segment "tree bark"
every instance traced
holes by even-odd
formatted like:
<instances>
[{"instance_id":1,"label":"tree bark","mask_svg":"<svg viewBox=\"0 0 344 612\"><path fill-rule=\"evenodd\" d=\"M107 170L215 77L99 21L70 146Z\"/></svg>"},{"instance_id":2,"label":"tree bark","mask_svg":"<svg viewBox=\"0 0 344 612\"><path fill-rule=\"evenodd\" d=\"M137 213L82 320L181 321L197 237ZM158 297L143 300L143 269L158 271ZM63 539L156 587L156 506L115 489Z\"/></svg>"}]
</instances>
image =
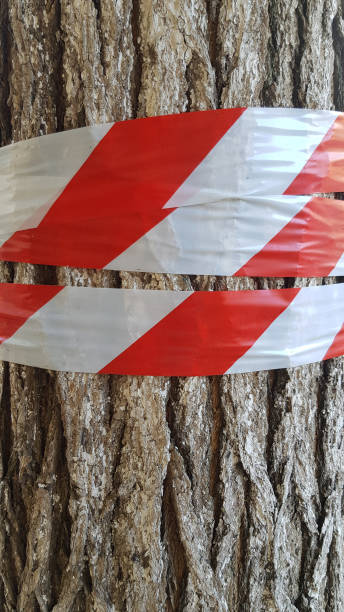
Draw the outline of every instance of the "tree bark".
<instances>
[{"instance_id":1,"label":"tree bark","mask_svg":"<svg viewBox=\"0 0 344 612\"><path fill-rule=\"evenodd\" d=\"M343 458L343 358L288 370L206 378L134 377L56 373L5 363L0 366L0 482L0 608L6 611L96 612L161 610L272 611L342 611L344 607ZM299 106L344 109L343 79L344 35L341 0L165 0L1 0L0 113L1 144L64 129L113 120L238 105ZM329 282L321 280L215 278L85 270L16 264L1 264L0 281L51 283L135 288L216 289L278 287Z\"/></svg>"}]
</instances>

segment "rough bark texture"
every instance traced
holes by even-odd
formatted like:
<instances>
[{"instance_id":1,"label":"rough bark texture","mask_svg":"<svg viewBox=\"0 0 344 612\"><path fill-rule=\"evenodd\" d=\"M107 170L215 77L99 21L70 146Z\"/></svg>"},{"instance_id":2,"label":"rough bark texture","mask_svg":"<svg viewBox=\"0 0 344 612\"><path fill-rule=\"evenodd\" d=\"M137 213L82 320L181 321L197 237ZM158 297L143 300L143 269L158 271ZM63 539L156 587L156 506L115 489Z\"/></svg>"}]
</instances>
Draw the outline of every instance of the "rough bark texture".
<instances>
[{"instance_id":1,"label":"rough bark texture","mask_svg":"<svg viewBox=\"0 0 344 612\"><path fill-rule=\"evenodd\" d=\"M83 611L209 610L230 611L343 611L344 605L343 459L343 359L268 373L205 378L170 379L60 374L5 363L0 366L0 480L0 610L72 612ZM344 109L343 56L344 27L341 0L28 0L1 0L0 89L1 144L63 129L132 117L238 105L281 105ZM14 264L1 265L0 280L104 286L213 289L293 285L293 279L261 280L99 272Z\"/></svg>"}]
</instances>

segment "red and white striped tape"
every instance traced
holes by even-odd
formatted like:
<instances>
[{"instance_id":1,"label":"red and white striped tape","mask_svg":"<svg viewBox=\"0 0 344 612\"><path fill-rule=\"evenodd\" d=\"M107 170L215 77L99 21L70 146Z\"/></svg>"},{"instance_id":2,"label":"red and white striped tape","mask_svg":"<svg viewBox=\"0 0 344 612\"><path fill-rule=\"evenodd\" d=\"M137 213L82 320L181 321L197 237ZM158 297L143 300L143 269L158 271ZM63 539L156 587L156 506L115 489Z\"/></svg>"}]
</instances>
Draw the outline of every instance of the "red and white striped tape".
<instances>
[{"instance_id":1,"label":"red and white striped tape","mask_svg":"<svg viewBox=\"0 0 344 612\"><path fill-rule=\"evenodd\" d=\"M306 196L275 196L275 197L236 199L214 205L194 206L177 208L107 265L106 269L123 270L136 270L154 273L205 274L215 275L308 277L313 276L344 276L344 201Z\"/></svg>"},{"instance_id":2,"label":"red and white striped tape","mask_svg":"<svg viewBox=\"0 0 344 612\"><path fill-rule=\"evenodd\" d=\"M4 284L0 284L0 359L23 364L57 370L142 375L206 375L253 371L294 366L314 362L344 354L344 284L339 284L298 289L215 292L192 292L110 289Z\"/></svg>"},{"instance_id":3,"label":"red and white striped tape","mask_svg":"<svg viewBox=\"0 0 344 612\"><path fill-rule=\"evenodd\" d=\"M340 204L310 204L301 198L279 198L279 194L290 195L344 190L344 114L332 111L312 111L300 109L281 109L250 108L207 111L129 121L69 131L25 141L0 149L0 259L82 267L143 269L149 271L225 274L243 273L253 266L251 259L265 249L263 270L255 259L255 274L283 275L279 269L286 269L286 256L274 272L266 272L266 245L299 213L293 224L285 229L293 231L286 248L292 260L286 275L310 274L302 259L295 268L294 252L306 220L310 215L310 227L305 228L306 242L311 234L316 266L311 262L312 274L324 274L317 268L318 260L329 275L342 254L336 251L324 264L317 252L327 252L326 240L318 246L320 226L328 226L333 244L339 236L333 225L333 213L341 215ZM232 221L237 224L238 246L232 247ZM214 248L214 237L218 231L221 241ZM187 243L194 245L190 254ZM207 271L203 266L206 259L208 263ZM190 207L190 211L175 210ZM247 215L254 213L249 223ZM310 213L312 207L317 216Z\"/></svg>"},{"instance_id":4,"label":"red and white striped tape","mask_svg":"<svg viewBox=\"0 0 344 612\"><path fill-rule=\"evenodd\" d=\"M135 270L153 273L196 274L250 276L344 276L344 201L306 196L276 196L272 197L237 199L212 205L198 205L173 209L171 213L106 265L105 269L122 270ZM110 254L122 239L122 227L129 227L138 221L129 209L121 212L117 220L117 230L108 245L102 233L84 233L78 242L77 260L69 259L68 264L80 265L82 253L85 261L93 253L106 250ZM36 247L41 249L35 261L59 264L67 262L59 259L53 242L40 243ZM75 235L79 233L75 222ZM62 227L60 235L63 242ZM8 252L7 258L12 259Z\"/></svg>"}]
</instances>

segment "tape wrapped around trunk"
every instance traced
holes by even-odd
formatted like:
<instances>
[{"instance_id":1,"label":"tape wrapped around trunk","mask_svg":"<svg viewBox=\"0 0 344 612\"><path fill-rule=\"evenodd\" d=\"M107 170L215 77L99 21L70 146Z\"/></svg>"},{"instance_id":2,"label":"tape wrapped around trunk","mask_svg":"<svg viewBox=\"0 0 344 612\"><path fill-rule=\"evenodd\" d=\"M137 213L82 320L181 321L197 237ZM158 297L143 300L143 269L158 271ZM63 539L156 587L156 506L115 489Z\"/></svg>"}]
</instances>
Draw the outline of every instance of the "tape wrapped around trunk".
<instances>
[{"instance_id":1,"label":"tape wrapped around trunk","mask_svg":"<svg viewBox=\"0 0 344 612\"><path fill-rule=\"evenodd\" d=\"M179 376L210 375L289 367L319 361L344 354L344 284L275 290L204 292L109 289L7 284L0 284L0 359L17 363L56 370L122 374Z\"/></svg>"},{"instance_id":2,"label":"tape wrapped around trunk","mask_svg":"<svg viewBox=\"0 0 344 612\"><path fill-rule=\"evenodd\" d=\"M84 128L36 138L0 149L0 260L83 267L138 270L179 273L306 276L331 274L341 257L342 207L341 203L299 195L321 192L344 191L344 115L338 112L297 109L248 108L207 111L128 121Z\"/></svg>"},{"instance_id":3,"label":"tape wrapped around trunk","mask_svg":"<svg viewBox=\"0 0 344 612\"><path fill-rule=\"evenodd\" d=\"M250 276L339 276L344 274L344 201L306 196L275 196L275 197L236 199L218 204L183 207L171 210L170 214L122 252L124 234L137 224L137 215L126 209L117 217L117 232L110 237L101 231L79 234L78 222L74 225L78 243L66 261L55 244L58 235L58 245L63 249L65 226L56 225L46 233L44 241L35 242L35 230L25 232L25 241L30 235L35 246L35 258L29 253L25 260L37 263L67 264L81 267L98 263L98 254L106 251L110 255L120 253L105 266L105 269L143 271L153 273L198 274ZM8 260L15 258L10 242L3 250L3 256ZM21 244L24 252L26 244L19 231L16 236L16 246ZM151 216L148 211L146 221Z\"/></svg>"}]
</instances>

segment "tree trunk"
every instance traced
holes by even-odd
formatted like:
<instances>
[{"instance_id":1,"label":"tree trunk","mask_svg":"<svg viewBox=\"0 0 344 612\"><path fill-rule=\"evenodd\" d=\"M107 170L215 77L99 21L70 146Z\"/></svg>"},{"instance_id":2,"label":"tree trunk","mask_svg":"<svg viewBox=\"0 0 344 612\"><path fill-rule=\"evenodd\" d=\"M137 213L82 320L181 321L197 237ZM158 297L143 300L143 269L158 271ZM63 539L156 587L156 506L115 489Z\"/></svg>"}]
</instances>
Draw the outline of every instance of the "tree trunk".
<instances>
[{"instance_id":1,"label":"tree trunk","mask_svg":"<svg viewBox=\"0 0 344 612\"><path fill-rule=\"evenodd\" d=\"M227 611L340 611L344 610L343 453L343 358L288 370L206 378L134 377L56 373L6 363L0 365L1 437L0 610L73 612L80 611L212 610ZM342 68L344 31L341 0L164 0L1 0L0 123L2 144L63 129L133 117L239 105L297 106L344 109ZM1 264L1 281L71 284L99 286L188 289L231 289L293 286L293 279L278 280L199 277L68 269L18 264Z\"/></svg>"}]
</instances>

